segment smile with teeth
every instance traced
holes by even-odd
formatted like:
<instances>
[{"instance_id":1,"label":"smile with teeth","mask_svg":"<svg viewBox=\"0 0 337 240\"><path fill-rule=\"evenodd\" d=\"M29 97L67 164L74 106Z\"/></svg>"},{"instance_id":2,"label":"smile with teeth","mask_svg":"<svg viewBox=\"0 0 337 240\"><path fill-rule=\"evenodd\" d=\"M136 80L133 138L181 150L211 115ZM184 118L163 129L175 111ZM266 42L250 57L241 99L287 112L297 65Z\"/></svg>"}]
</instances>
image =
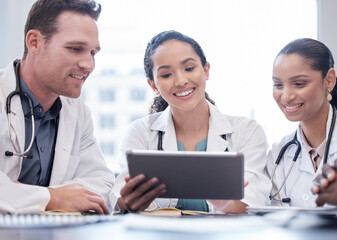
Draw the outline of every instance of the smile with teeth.
<instances>
[{"instance_id":1,"label":"smile with teeth","mask_svg":"<svg viewBox=\"0 0 337 240\"><path fill-rule=\"evenodd\" d=\"M286 109L287 110L293 110L302 106L304 104L299 104L292 106L288 106L284 105L284 106Z\"/></svg>"},{"instance_id":2,"label":"smile with teeth","mask_svg":"<svg viewBox=\"0 0 337 240\"><path fill-rule=\"evenodd\" d=\"M182 91L184 92L175 93L174 95L179 97L183 97L188 95L192 93L194 90L195 89L189 89L191 90Z\"/></svg>"},{"instance_id":3,"label":"smile with teeth","mask_svg":"<svg viewBox=\"0 0 337 240\"><path fill-rule=\"evenodd\" d=\"M71 77L81 80L84 80L86 76L87 75L79 76L81 75L69 74Z\"/></svg>"}]
</instances>

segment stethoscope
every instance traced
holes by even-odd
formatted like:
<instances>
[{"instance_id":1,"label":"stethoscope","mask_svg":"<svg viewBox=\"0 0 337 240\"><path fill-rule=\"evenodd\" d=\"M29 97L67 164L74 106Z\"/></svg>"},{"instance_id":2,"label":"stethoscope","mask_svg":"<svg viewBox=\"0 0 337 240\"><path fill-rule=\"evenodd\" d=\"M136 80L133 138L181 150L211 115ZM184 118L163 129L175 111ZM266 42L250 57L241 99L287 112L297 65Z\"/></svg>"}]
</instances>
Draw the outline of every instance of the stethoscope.
<instances>
[{"instance_id":1,"label":"stethoscope","mask_svg":"<svg viewBox=\"0 0 337 240\"><path fill-rule=\"evenodd\" d=\"M164 132L159 130L158 132L158 136L157 149L158 151L162 151L164 150L162 146L163 138L163 136ZM225 140L226 140L226 135L225 134L223 135L220 136ZM167 207L170 207L171 203L171 199L170 197L169 202ZM228 148L227 149L226 147L225 152L228 152ZM158 202L157 202L155 198L156 205L157 204L159 206Z\"/></svg>"},{"instance_id":2,"label":"stethoscope","mask_svg":"<svg viewBox=\"0 0 337 240\"><path fill-rule=\"evenodd\" d=\"M8 124L9 134L10 139L12 139L11 126L10 127L11 121L11 117L10 119L11 111L11 102L12 98L16 95L19 95L24 97L28 100L32 122L32 134L30 143L26 150L25 150L21 153L17 151L12 140L12 146L14 150L15 151L5 151L5 156L19 156L25 158L31 159L32 155L26 153L30 151L30 150L33 144L35 136L35 130L33 101L29 95L23 91L20 85L20 78L19 71L20 61L16 60L13 64L14 65L14 69L16 80L16 86L15 90L8 95L6 99L6 108Z\"/></svg>"},{"instance_id":3,"label":"stethoscope","mask_svg":"<svg viewBox=\"0 0 337 240\"><path fill-rule=\"evenodd\" d=\"M162 141L164 132L159 130L158 132L158 136L157 149L158 151L162 151L164 150L162 146ZM223 135L219 135L225 140L226 140L226 135L224 134ZM226 147L225 152L228 152L228 148L227 149Z\"/></svg>"},{"instance_id":4,"label":"stethoscope","mask_svg":"<svg viewBox=\"0 0 337 240\"><path fill-rule=\"evenodd\" d=\"M285 151L289 148L288 147L294 144L297 148L291 164L289 169L282 183L280 188L278 188L277 192L273 195L271 191L269 196L270 200L273 200L285 203L291 203L291 198L287 197L281 199L277 199L275 198L279 193L283 187L289 176L294 164L296 161L301 151L301 145L299 141L297 139L297 130L292 140L285 144L280 151L272 171L270 179L274 187L276 185L273 180L275 173L276 169L284 155ZM327 141L324 155L323 162L325 164L327 163L330 145L331 140L336 120L336 110L334 106L332 106L333 110L333 114L330 128Z\"/></svg>"}]
</instances>

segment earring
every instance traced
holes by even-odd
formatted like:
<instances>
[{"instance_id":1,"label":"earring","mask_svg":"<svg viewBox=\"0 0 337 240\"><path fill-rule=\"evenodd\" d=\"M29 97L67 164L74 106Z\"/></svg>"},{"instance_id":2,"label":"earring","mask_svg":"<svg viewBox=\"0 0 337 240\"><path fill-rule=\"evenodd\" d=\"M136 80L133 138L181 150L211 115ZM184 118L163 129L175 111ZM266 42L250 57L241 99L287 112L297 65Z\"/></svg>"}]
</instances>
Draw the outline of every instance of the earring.
<instances>
[{"instance_id":1,"label":"earring","mask_svg":"<svg viewBox=\"0 0 337 240\"><path fill-rule=\"evenodd\" d=\"M332 99L331 91L330 88L328 90L329 92L327 96L327 100L330 102Z\"/></svg>"}]
</instances>

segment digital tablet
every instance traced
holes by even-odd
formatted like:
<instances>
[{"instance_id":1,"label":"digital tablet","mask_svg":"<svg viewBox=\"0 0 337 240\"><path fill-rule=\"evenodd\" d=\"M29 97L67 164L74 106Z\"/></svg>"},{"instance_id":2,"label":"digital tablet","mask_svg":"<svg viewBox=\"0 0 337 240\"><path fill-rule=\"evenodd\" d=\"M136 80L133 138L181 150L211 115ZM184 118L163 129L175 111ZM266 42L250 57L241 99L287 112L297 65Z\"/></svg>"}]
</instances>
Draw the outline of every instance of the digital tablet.
<instances>
[{"instance_id":1,"label":"digital tablet","mask_svg":"<svg viewBox=\"0 0 337 240\"><path fill-rule=\"evenodd\" d=\"M258 206L254 207L246 207L247 212L250 213L262 214L280 211L296 211L308 213L312 213L320 215L337 215L337 207L335 206L314 207L299 207L279 206Z\"/></svg>"},{"instance_id":2,"label":"digital tablet","mask_svg":"<svg viewBox=\"0 0 337 240\"><path fill-rule=\"evenodd\" d=\"M177 152L144 150L127 150L126 155L130 177L134 177L140 174L146 175L146 180L156 176L159 180L159 184L164 183L167 187L167 192L159 197L163 198L207 199L242 199L244 195L244 179L243 175L244 171L244 157L242 153L224 152L193 152L185 151Z\"/></svg>"}]
</instances>

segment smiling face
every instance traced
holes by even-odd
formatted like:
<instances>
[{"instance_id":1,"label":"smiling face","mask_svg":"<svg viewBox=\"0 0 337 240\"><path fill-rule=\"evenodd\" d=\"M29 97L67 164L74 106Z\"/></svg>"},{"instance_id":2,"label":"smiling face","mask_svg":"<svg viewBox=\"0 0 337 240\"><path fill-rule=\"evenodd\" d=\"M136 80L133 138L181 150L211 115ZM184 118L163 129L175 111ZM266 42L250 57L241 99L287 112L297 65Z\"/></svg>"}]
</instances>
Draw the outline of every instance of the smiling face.
<instances>
[{"instance_id":1,"label":"smiling face","mask_svg":"<svg viewBox=\"0 0 337 240\"><path fill-rule=\"evenodd\" d=\"M308 62L306 62L299 54L290 54L288 55L280 54L275 61L273 71L273 80L274 84L273 91L273 96L276 102L288 120L293 121L299 121L303 122L310 121L315 121L325 115L329 110L329 104L327 97L329 87L331 87L326 79L323 79L320 71L313 70Z\"/></svg>"},{"instance_id":2,"label":"smiling face","mask_svg":"<svg viewBox=\"0 0 337 240\"><path fill-rule=\"evenodd\" d=\"M196 53L190 44L176 40L170 40L165 42L156 49L151 58L153 63L153 69L152 69L154 80L148 80L148 82L154 91L158 91L160 94L170 106L173 111L177 110L190 111L202 104L206 104L206 101L204 93L209 74L209 66L208 62L203 68L200 58Z\"/></svg>"},{"instance_id":3,"label":"smiling face","mask_svg":"<svg viewBox=\"0 0 337 240\"><path fill-rule=\"evenodd\" d=\"M57 29L56 33L52 35L51 39L46 42L42 35L37 38L40 42L35 53L36 57L35 71L36 81L35 87L40 88L35 91L47 95L56 96L61 95L73 98L79 97L83 83L95 67L95 61L94 56L100 49L100 45L98 39L98 30L95 20L88 15L81 14L69 11L61 13L57 20Z\"/></svg>"}]
</instances>

